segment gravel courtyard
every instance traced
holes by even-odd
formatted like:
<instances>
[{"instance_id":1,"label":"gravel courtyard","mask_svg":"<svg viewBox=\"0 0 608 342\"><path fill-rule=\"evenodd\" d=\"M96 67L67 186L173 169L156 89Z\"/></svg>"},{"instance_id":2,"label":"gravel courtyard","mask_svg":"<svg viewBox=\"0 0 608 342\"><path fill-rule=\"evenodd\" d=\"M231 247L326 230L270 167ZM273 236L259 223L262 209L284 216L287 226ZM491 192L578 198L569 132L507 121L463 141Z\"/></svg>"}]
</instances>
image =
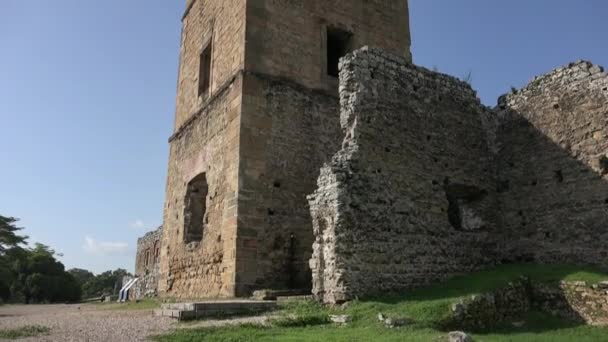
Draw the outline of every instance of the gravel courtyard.
<instances>
[{"instance_id":1,"label":"gravel courtyard","mask_svg":"<svg viewBox=\"0 0 608 342\"><path fill-rule=\"evenodd\" d=\"M158 334L177 328L177 323L169 318L155 317L152 310L130 310L126 311L102 309L99 305L14 305L0 306L0 329L12 329L30 325L38 325L50 328L50 335L21 339L17 341L145 341L147 337Z\"/></svg>"}]
</instances>

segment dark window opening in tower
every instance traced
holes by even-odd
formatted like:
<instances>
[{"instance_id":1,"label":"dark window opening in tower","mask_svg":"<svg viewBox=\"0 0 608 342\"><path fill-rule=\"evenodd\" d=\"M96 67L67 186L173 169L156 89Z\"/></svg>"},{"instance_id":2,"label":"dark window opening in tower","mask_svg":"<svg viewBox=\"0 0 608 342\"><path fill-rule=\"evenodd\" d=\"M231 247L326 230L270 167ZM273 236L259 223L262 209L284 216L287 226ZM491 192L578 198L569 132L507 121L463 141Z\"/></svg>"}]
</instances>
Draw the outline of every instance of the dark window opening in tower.
<instances>
[{"instance_id":1,"label":"dark window opening in tower","mask_svg":"<svg viewBox=\"0 0 608 342\"><path fill-rule=\"evenodd\" d=\"M154 263L158 263L159 261L160 252L160 248L159 246L160 242L158 241L157 240L154 244Z\"/></svg>"},{"instance_id":2,"label":"dark window opening in tower","mask_svg":"<svg viewBox=\"0 0 608 342\"><path fill-rule=\"evenodd\" d=\"M327 75L334 77L339 77L339 59L344 56L352 50L352 34L342 30L334 28L327 28Z\"/></svg>"},{"instance_id":3,"label":"dark window opening in tower","mask_svg":"<svg viewBox=\"0 0 608 342\"><path fill-rule=\"evenodd\" d=\"M199 73L198 95L202 96L208 93L210 85L211 71L212 46L212 44L210 41L203 51L200 56Z\"/></svg>"},{"instance_id":4,"label":"dark window opening in tower","mask_svg":"<svg viewBox=\"0 0 608 342\"><path fill-rule=\"evenodd\" d=\"M202 173L197 176L188 183L185 198L184 227L184 239L185 243L200 241L202 240L204 228L207 205L206 201L208 193L208 186L205 173Z\"/></svg>"}]
</instances>

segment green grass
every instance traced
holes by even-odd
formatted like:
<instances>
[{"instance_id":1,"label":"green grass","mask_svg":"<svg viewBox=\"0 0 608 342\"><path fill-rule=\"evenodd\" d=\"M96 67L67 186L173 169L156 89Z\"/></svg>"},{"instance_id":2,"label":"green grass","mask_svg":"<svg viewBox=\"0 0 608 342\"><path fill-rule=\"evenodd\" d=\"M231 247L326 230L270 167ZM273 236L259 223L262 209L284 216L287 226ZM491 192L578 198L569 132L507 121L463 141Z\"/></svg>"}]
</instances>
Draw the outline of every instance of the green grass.
<instances>
[{"instance_id":1,"label":"green grass","mask_svg":"<svg viewBox=\"0 0 608 342\"><path fill-rule=\"evenodd\" d=\"M353 301L346 309L331 309L312 302L299 302L283 304L271 327L262 327L249 325L221 328L180 330L171 334L157 337L158 341L321 341L437 341L445 338L447 331L440 326L449 313L450 306L460 298L489 291L502 287L523 275L540 282L556 282L562 280L575 281L585 281L591 284L608 279L608 274L594 269L568 266L512 265L470 275L454 278L442 284L415 291L405 295ZM591 327L561 320L540 312L533 312L515 320L526 322L522 327L516 328L509 322L490 331L473 333L475 341L608 341L608 328ZM400 329L387 329L376 319L379 312L392 317L408 318L414 320L413 324ZM349 314L353 321L343 328L329 323L327 318L329 314Z\"/></svg>"},{"instance_id":2,"label":"green grass","mask_svg":"<svg viewBox=\"0 0 608 342\"><path fill-rule=\"evenodd\" d=\"M131 301L124 303L100 303L96 304L100 309L107 310L152 310L160 307L160 303L153 299L146 299L136 302Z\"/></svg>"},{"instance_id":3,"label":"green grass","mask_svg":"<svg viewBox=\"0 0 608 342\"><path fill-rule=\"evenodd\" d=\"M47 327L35 325L31 326L25 326L20 328L14 329L0 329L0 339L17 339L29 337L34 337L43 335L47 335L51 330Z\"/></svg>"}]
</instances>

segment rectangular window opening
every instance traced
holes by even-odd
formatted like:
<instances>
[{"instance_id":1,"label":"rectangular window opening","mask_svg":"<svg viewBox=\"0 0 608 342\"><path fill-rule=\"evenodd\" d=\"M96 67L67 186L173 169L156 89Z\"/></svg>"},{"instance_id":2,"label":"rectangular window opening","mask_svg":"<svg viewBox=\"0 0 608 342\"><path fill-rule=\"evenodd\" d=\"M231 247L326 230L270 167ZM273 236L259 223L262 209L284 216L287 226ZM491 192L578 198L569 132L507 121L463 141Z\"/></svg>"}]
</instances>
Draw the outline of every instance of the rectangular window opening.
<instances>
[{"instance_id":1,"label":"rectangular window opening","mask_svg":"<svg viewBox=\"0 0 608 342\"><path fill-rule=\"evenodd\" d=\"M349 32L334 28L328 27L327 30L327 75L334 77L339 77L339 60L352 50L352 34Z\"/></svg>"},{"instance_id":2,"label":"rectangular window opening","mask_svg":"<svg viewBox=\"0 0 608 342\"><path fill-rule=\"evenodd\" d=\"M198 95L202 96L208 93L210 85L211 71L212 46L212 45L210 41L203 51L200 56L199 74Z\"/></svg>"},{"instance_id":3,"label":"rectangular window opening","mask_svg":"<svg viewBox=\"0 0 608 342\"><path fill-rule=\"evenodd\" d=\"M190 181L187 186L185 199L184 226L184 243L199 242L203 239L203 235L207 212L207 203L208 187L205 173L201 173Z\"/></svg>"}]
</instances>

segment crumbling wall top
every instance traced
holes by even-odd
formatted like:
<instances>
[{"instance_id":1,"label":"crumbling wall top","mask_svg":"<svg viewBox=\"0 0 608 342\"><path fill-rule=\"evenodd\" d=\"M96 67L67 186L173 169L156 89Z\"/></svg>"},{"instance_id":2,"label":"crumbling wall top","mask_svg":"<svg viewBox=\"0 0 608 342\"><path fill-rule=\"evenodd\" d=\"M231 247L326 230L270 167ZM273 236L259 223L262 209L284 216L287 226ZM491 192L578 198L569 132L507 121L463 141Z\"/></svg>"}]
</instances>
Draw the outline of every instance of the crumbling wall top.
<instances>
[{"instance_id":1,"label":"crumbling wall top","mask_svg":"<svg viewBox=\"0 0 608 342\"><path fill-rule=\"evenodd\" d=\"M544 93L552 92L559 88L563 92L578 92L583 84L590 82L592 87L596 86L600 89L608 93L608 89L605 89L608 79L608 75L602 66L594 64L590 61L580 60L559 67L545 74L536 77L520 90L514 89L509 93L504 95L499 98L498 103L499 108L503 109L507 107L516 107L528 101L529 97L542 95Z\"/></svg>"}]
</instances>

